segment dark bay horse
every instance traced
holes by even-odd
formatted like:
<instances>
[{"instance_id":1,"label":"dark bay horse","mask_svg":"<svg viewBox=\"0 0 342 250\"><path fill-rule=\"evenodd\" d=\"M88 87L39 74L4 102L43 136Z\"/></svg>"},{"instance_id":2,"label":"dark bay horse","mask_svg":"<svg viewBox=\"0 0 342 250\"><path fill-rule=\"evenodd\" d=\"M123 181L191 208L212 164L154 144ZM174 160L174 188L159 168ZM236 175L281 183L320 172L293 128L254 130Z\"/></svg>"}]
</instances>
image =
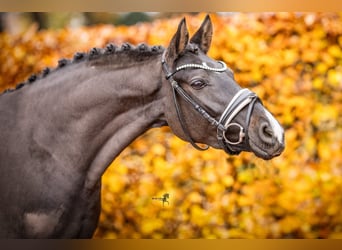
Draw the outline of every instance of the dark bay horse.
<instances>
[{"instance_id":1,"label":"dark bay horse","mask_svg":"<svg viewBox=\"0 0 342 250\"><path fill-rule=\"evenodd\" d=\"M135 47L125 43L119 48L111 44L102 49L95 48L86 53L76 53L71 60L62 59L54 70L45 69L41 74L31 76L25 84L19 84L15 90L6 91L0 95L0 238L87 238L92 236L97 224L100 211L101 177L112 161L137 137L152 127L169 126L176 135L202 150L207 149L196 143L202 143L225 151L230 154L237 154L242 151L249 151L264 159L270 159L280 154L284 148L284 132L281 126L264 107L256 95L247 89L242 89L234 80L233 72L222 62L215 61L206 55L211 43L212 33L212 25L208 15L198 30L190 40L184 19L181 21L167 48L142 44Z\"/></svg>"}]
</instances>

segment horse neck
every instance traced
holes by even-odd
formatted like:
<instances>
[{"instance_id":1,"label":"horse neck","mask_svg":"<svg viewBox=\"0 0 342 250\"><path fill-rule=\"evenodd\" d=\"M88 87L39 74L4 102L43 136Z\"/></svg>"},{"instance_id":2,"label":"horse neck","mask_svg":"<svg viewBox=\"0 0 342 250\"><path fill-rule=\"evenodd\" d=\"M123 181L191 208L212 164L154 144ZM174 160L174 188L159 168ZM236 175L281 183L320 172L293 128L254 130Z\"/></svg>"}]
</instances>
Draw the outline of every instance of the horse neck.
<instances>
[{"instance_id":1,"label":"horse neck","mask_svg":"<svg viewBox=\"0 0 342 250\"><path fill-rule=\"evenodd\" d=\"M42 149L49 152L55 159L63 164L74 164L73 168L79 168L86 173L86 186L89 190L99 181L104 171L117 155L136 138L150 128L165 125L163 114L163 99L160 93L162 78L160 60L158 56L153 59L138 63L133 63L127 67L122 66L102 65L95 62L85 62L78 65L71 65L53 73L46 78L46 83L36 83L27 87L26 96L22 98L25 107L24 114L28 114L27 120L33 132L32 140Z\"/></svg>"}]
</instances>

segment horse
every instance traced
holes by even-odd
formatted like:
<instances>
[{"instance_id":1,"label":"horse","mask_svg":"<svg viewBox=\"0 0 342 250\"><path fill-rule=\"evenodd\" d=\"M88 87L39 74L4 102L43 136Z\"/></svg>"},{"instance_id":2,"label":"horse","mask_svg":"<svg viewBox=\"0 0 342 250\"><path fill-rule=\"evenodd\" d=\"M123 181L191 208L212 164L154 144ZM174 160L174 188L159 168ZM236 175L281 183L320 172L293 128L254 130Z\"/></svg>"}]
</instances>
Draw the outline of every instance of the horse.
<instances>
[{"instance_id":1,"label":"horse","mask_svg":"<svg viewBox=\"0 0 342 250\"><path fill-rule=\"evenodd\" d=\"M153 197L152 200L158 200L162 202L162 203L164 207L164 203L167 203L169 206L169 202L168 200L170 197L169 193L164 193L162 197Z\"/></svg>"},{"instance_id":2,"label":"horse","mask_svg":"<svg viewBox=\"0 0 342 250\"><path fill-rule=\"evenodd\" d=\"M11 90L6 91L0 95L0 238L91 238L97 226L101 207L101 177L114 159L134 140L150 128L168 126L175 135L191 144L199 150L205 150L210 146L224 151L231 155L236 155L243 151L253 152L257 157L267 160L280 155L284 149L284 131L279 123L264 106L256 94L239 86L234 79L234 72L223 62L212 59L207 54L211 44L213 27L208 14L198 29L190 39L185 18L180 21L177 29L167 47L159 46L151 46L144 43L133 46L127 42L119 46L110 43L102 48L94 48L86 52L76 52L72 58L58 60L58 66L52 69L47 68Z\"/></svg>"}]
</instances>

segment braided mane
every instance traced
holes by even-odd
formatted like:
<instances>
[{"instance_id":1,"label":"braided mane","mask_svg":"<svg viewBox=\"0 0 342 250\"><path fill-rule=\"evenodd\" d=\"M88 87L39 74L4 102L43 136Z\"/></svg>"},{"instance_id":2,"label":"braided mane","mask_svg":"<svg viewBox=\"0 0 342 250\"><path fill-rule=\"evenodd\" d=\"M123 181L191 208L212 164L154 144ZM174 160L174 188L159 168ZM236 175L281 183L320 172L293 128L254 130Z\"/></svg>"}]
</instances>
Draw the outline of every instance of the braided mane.
<instances>
[{"instance_id":1,"label":"braided mane","mask_svg":"<svg viewBox=\"0 0 342 250\"><path fill-rule=\"evenodd\" d=\"M60 69L80 62L87 61L92 63L99 64L99 59L103 59L107 58L111 55L125 55L125 57L136 61L140 61L144 59L148 58L154 55L158 55L165 50L162 46L149 46L143 43L136 46L134 46L128 43L124 43L119 47L112 43L108 43L104 48L98 48L94 47L87 52L76 52L72 59L61 58L58 62L57 67L53 68L48 67L44 69L38 74L33 74L27 78L27 80L16 85L15 89L7 89L1 94L12 92L25 86L33 83L48 76L52 72L58 71Z\"/></svg>"}]
</instances>

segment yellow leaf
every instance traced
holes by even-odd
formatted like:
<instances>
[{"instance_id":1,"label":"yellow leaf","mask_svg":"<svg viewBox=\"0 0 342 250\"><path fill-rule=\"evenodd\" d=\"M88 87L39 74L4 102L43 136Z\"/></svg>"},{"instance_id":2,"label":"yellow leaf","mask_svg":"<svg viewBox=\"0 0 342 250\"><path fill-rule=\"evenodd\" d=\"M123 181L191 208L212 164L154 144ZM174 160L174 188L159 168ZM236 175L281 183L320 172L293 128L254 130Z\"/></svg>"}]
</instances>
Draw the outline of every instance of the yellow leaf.
<instances>
[{"instance_id":1,"label":"yellow leaf","mask_svg":"<svg viewBox=\"0 0 342 250\"><path fill-rule=\"evenodd\" d=\"M335 87L340 86L342 86L342 73L341 71L337 71L334 69L332 69L328 71L328 81L331 85Z\"/></svg>"},{"instance_id":2,"label":"yellow leaf","mask_svg":"<svg viewBox=\"0 0 342 250\"><path fill-rule=\"evenodd\" d=\"M223 184L227 187L229 187L233 186L234 182L234 178L231 176L224 176L221 180Z\"/></svg>"},{"instance_id":3,"label":"yellow leaf","mask_svg":"<svg viewBox=\"0 0 342 250\"><path fill-rule=\"evenodd\" d=\"M139 222L140 226L141 232L146 235L149 235L153 232L157 230L158 230L164 226L164 221L161 219L153 217L143 219L140 223Z\"/></svg>"},{"instance_id":4,"label":"yellow leaf","mask_svg":"<svg viewBox=\"0 0 342 250\"><path fill-rule=\"evenodd\" d=\"M319 126L320 126L326 123L330 122L334 125L336 124L338 116L339 116L339 112L336 106L334 105L326 105L319 103L317 103L315 109L312 114L312 121L314 125Z\"/></svg>"}]
</instances>

